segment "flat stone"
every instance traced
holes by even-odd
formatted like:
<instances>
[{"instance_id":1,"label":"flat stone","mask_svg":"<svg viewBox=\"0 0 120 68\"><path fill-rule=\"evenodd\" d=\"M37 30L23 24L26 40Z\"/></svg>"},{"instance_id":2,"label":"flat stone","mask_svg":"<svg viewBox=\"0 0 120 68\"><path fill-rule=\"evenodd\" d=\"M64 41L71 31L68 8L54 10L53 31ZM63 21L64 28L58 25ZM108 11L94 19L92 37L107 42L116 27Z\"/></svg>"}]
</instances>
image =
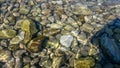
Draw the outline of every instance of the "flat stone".
<instances>
[{"instance_id":1,"label":"flat stone","mask_svg":"<svg viewBox=\"0 0 120 68\"><path fill-rule=\"evenodd\" d=\"M65 30L70 31L75 30L75 28L74 27L70 25L66 25L64 28Z\"/></svg>"},{"instance_id":2,"label":"flat stone","mask_svg":"<svg viewBox=\"0 0 120 68\"><path fill-rule=\"evenodd\" d=\"M79 43L86 44L87 42L87 37L86 33L82 32L77 36L77 40L81 42Z\"/></svg>"},{"instance_id":3,"label":"flat stone","mask_svg":"<svg viewBox=\"0 0 120 68\"><path fill-rule=\"evenodd\" d=\"M73 9L73 13L79 15L90 15L94 13L86 6L79 3L76 4L71 6Z\"/></svg>"},{"instance_id":4,"label":"flat stone","mask_svg":"<svg viewBox=\"0 0 120 68\"><path fill-rule=\"evenodd\" d=\"M87 23L83 24L84 25L80 28L83 30L87 32L92 32L94 28L93 26Z\"/></svg>"},{"instance_id":5,"label":"flat stone","mask_svg":"<svg viewBox=\"0 0 120 68\"><path fill-rule=\"evenodd\" d=\"M73 36L71 35L63 35L62 37L61 35L60 42L61 44L66 47L70 47L73 40Z\"/></svg>"},{"instance_id":6,"label":"flat stone","mask_svg":"<svg viewBox=\"0 0 120 68\"><path fill-rule=\"evenodd\" d=\"M119 54L120 50L116 43L114 42L116 41L114 41L108 37L107 36L105 33L101 38L101 45L103 49L103 52L109 56L114 62L119 63L120 61L120 52Z\"/></svg>"},{"instance_id":7,"label":"flat stone","mask_svg":"<svg viewBox=\"0 0 120 68\"><path fill-rule=\"evenodd\" d=\"M90 68L94 66L95 64L95 60L91 57L87 57L85 58L81 58L78 60L74 60L74 68Z\"/></svg>"},{"instance_id":8,"label":"flat stone","mask_svg":"<svg viewBox=\"0 0 120 68\"><path fill-rule=\"evenodd\" d=\"M52 29L58 29L64 27L58 24L53 23L55 24L48 24L46 25Z\"/></svg>"},{"instance_id":9,"label":"flat stone","mask_svg":"<svg viewBox=\"0 0 120 68\"><path fill-rule=\"evenodd\" d=\"M12 38L16 36L16 31L11 29L2 29L4 30L0 30L0 39L7 39Z\"/></svg>"}]
</instances>

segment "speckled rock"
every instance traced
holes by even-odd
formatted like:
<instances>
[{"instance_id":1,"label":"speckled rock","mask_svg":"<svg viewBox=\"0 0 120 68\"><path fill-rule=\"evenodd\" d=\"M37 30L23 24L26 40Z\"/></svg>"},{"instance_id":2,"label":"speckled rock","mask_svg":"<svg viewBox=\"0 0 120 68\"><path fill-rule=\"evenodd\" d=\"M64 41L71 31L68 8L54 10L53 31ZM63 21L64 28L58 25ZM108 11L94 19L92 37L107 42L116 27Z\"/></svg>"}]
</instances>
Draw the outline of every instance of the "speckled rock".
<instances>
[{"instance_id":1,"label":"speckled rock","mask_svg":"<svg viewBox=\"0 0 120 68\"><path fill-rule=\"evenodd\" d=\"M16 36L16 31L11 29L3 29L5 30L0 30L0 39L7 39L12 38Z\"/></svg>"}]
</instances>

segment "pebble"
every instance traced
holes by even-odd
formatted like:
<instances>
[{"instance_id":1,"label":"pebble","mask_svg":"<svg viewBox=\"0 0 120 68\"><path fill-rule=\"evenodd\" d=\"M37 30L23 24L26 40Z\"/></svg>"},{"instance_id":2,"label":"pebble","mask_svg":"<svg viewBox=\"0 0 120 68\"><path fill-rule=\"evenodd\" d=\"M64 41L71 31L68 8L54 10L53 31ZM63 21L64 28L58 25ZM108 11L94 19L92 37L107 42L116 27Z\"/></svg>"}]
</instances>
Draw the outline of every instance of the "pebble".
<instances>
[{"instance_id":1,"label":"pebble","mask_svg":"<svg viewBox=\"0 0 120 68\"><path fill-rule=\"evenodd\" d=\"M11 57L11 52L7 50L0 50L0 61L3 62L7 62L11 59L12 55Z\"/></svg>"},{"instance_id":2,"label":"pebble","mask_svg":"<svg viewBox=\"0 0 120 68\"><path fill-rule=\"evenodd\" d=\"M91 57L85 57L87 58L82 58L78 60L74 60L74 68L81 68L79 67L86 68L90 68L94 66L95 64L95 60Z\"/></svg>"},{"instance_id":3,"label":"pebble","mask_svg":"<svg viewBox=\"0 0 120 68\"><path fill-rule=\"evenodd\" d=\"M16 31L11 29L2 29L4 30L0 30L0 39L7 39L12 38L16 36Z\"/></svg>"},{"instance_id":4,"label":"pebble","mask_svg":"<svg viewBox=\"0 0 120 68\"><path fill-rule=\"evenodd\" d=\"M63 35L62 37L61 35L60 42L61 44L66 47L70 47L73 40L73 36L71 35Z\"/></svg>"},{"instance_id":5,"label":"pebble","mask_svg":"<svg viewBox=\"0 0 120 68\"><path fill-rule=\"evenodd\" d=\"M88 32L92 32L94 30L93 26L87 23L83 24L83 26L81 28L82 30Z\"/></svg>"},{"instance_id":6,"label":"pebble","mask_svg":"<svg viewBox=\"0 0 120 68\"><path fill-rule=\"evenodd\" d=\"M81 42L79 43L86 44L87 42L87 36L85 32L82 32L77 36L77 40Z\"/></svg>"}]
</instances>

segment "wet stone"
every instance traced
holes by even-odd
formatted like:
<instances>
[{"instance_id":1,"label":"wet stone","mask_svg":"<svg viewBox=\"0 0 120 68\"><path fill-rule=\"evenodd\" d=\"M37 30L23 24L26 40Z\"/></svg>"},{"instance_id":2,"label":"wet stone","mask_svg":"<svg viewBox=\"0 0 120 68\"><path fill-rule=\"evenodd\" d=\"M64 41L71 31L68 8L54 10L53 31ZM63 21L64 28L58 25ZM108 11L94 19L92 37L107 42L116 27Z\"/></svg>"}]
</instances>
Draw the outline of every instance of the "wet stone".
<instances>
[{"instance_id":1,"label":"wet stone","mask_svg":"<svg viewBox=\"0 0 120 68\"><path fill-rule=\"evenodd\" d=\"M93 12L87 7L86 6L79 3L75 3L77 4L71 6L73 9L73 13L79 15L91 15Z\"/></svg>"},{"instance_id":2,"label":"wet stone","mask_svg":"<svg viewBox=\"0 0 120 68\"><path fill-rule=\"evenodd\" d=\"M31 40L27 46L28 51L33 52L37 52L41 49L43 42L44 41L45 41L47 37L45 36L40 35L40 36L37 37Z\"/></svg>"},{"instance_id":3,"label":"wet stone","mask_svg":"<svg viewBox=\"0 0 120 68\"><path fill-rule=\"evenodd\" d=\"M8 47L9 50L14 51L18 49L19 49L19 45L17 44L10 44Z\"/></svg>"},{"instance_id":4,"label":"wet stone","mask_svg":"<svg viewBox=\"0 0 120 68\"><path fill-rule=\"evenodd\" d=\"M11 52L7 50L0 50L0 61L2 62L6 62L10 60L11 56Z\"/></svg>"},{"instance_id":5,"label":"wet stone","mask_svg":"<svg viewBox=\"0 0 120 68\"><path fill-rule=\"evenodd\" d=\"M120 34L114 34L113 36L116 41L120 42Z\"/></svg>"},{"instance_id":6,"label":"wet stone","mask_svg":"<svg viewBox=\"0 0 120 68\"><path fill-rule=\"evenodd\" d=\"M23 68L30 68L30 64L26 64Z\"/></svg>"},{"instance_id":7,"label":"wet stone","mask_svg":"<svg viewBox=\"0 0 120 68\"><path fill-rule=\"evenodd\" d=\"M114 68L113 64L109 63L108 63L104 65L103 68Z\"/></svg>"},{"instance_id":8,"label":"wet stone","mask_svg":"<svg viewBox=\"0 0 120 68\"><path fill-rule=\"evenodd\" d=\"M81 42L79 43L86 44L87 42L87 36L85 32L82 32L77 36L77 40Z\"/></svg>"},{"instance_id":9,"label":"wet stone","mask_svg":"<svg viewBox=\"0 0 120 68\"><path fill-rule=\"evenodd\" d=\"M16 31L11 29L3 29L5 30L0 30L0 39L7 39L12 38L16 36Z\"/></svg>"},{"instance_id":10,"label":"wet stone","mask_svg":"<svg viewBox=\"0 0 120 68\"><path fill-rule=\"evenodd\" d=\"M53 58L53 60L52 67L55 68L60 68L60 66L63 62L64 61L64 57L62 55L61 57L57 57Z\"/></svg>"},{"instance_id":11,"label":"wet stone","mask_svg":"<svg viewBox=\"0 0 120 68\"><path fill-rule=\"evenodd\" d=\"M19 11L21 14L28 14L30 9L25 7L26 6L22 6Z\"/></svg>"},{"instance_id":12,"label":"wet stone","mask_svg":"<svg viewBox=\"0 0 120 68\"><path fill-rule=\"evenodd\" d=\"M33 58L35 59L31 60L30 64L33 65L38 63L39 62L39 58Z\"/></svg>"},{"instance_id":13,"label":"wet stone","mask_svg":"<svg viewBox=\"0 0 120 68\"><path fill-rule=\"evenodd\" d=\"M119 63L120 61L120 53L119 55L120 50L118 46L117 45L114 40L113 40L106 36L108 35L104 34L101 38L101 45L105 54L109 56L114 62Z\"/></svg>"},{"instance_id":14,"label":"wet stone","mask_svg":"<svg viewBox=\"0 0 120 68\"><path fill-rule=\"evenodd\" d=\"M63 28L68 31L75 30L75 28L74 27L70 25L67 25Z\"/></svg>"},{"instance_id":15,"label":"wet stone","mask_svg":"<svg viewBox=\"0 0 120 68\"><path fill-rule=\"evenodd\" d=\"M74 68L90 68L94 66L95 64L95 60L91 57L87 57L85 58L81 58L78 60L74 60Z\"/></svg>"},{"instance_id":16,"label":"wet stone","mask_svg":"<svg viewBox=\"0 0 120 68\"><path fill-rule=\"evenodd\" d=\"M71 35L63 35L62 37L61 35L60 42L61 44L66 47L70 47L73 40L73 36Z\"/></svg>"},{"instance_id":17,"label":"wet stone","mask_svg":"<svg viewBox=\"0 0 120 68\"><path fill-rule=\"evenodd\" d=\"M112 31L115 33L120 33L120 28L116 28Z\"/></svg>"},{"instance_id":18,"label":"wet stone","mask_svg":"<svg viewBox=\"0 0 120 68\"><path fill-rule=\"evenodd\" d=\"M52 68L52 64L51 60L47 60L43 62L42 63L43 67L48 68Z\"/></svg>"},{"instance_id":19,"label":"wet stone","mask_svg":"<svg viewBox=\"0 0 120 68\"><path fill-rule=\"evenodd\" d=\"M23 58L23 63L25 63L26 64L31 62L31 58L26 56L24 57Z\"/></svg>"},{"instance_id":20,"label":"wet stone","mask_svg":"<svg viewBox=\"0 0 120 68\"><path fill-rule=\"evenodd\" d=\"M36 26L34 21L33 23L33 21L29 19L25 19L22 23L21 26L21 30L25 31L26 33L25 34L24 43L26 43L31 40L33 34L34 35L37 31Z\"/></svg>"},{"instance_id":21,"label":"wet stone","mask_svg":"<svg viewBox=\"0 0 120 68\"><path fill-rule=\"evenodd\" d=\"M17 36L13 38L10 42L10 44L17 44L21 41L19 37L20 36Z\"/></svg>"},{"instance_id":22,"label":"wet stone","mask_svg":"<svg viewBox=\"0 0 120 68\"><path fill-rule=\"evenodd\" d=\"M94 30L93 26L87 23L83 24L84 25L80 28L83 30L87 32L92 32Z\"/></svg>"}]
</instances>

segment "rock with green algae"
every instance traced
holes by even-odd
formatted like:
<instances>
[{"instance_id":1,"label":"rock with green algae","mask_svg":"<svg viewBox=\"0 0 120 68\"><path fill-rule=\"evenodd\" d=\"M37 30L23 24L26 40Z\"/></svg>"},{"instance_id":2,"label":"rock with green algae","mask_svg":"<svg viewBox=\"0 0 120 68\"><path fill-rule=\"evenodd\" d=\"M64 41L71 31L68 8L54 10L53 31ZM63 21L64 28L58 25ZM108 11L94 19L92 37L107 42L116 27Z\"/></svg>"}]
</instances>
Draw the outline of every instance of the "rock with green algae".
<instances>
[{"instance_id":1,"label":"rock with green algae","mask_svg":"<svg viewBox=\"0 0 120 68\"><path fill-rule=\"evenodd\" d=\"M39 51L41 47L43 42L45 41L47 37L42 35L39 36L31 40L29 44L27 45L28 51L33 52L38 52Z\"/></svg>"},{"instance_id":2,"label":"rock with green algae","mask_svg":"<svg viewBox=\"0 0 120 68\"><path fill-rule=\"evenodd\" d=\"M25 37L23 41L25 42L23 43L28 43L31 39L33 34L34 35L37 31L37 30L35 22L33 22L33 21L29 19L25 19L22 23L21 26L21 28L24 32L25 30Z\"/></svg>"},{"instance_id":3,"label":"rock with green algae","mask_svg":"<svg viewBox=\"0 0 120 68\"><path fill-rule=\"evenodd\" d=\"M74 60L74 68L90 68L94 66L95 64L95 60L91 57L87 57L85 58L81 58L78 60Z\"/></svg>"},{"instance_id":4,"label":"rock with green algae","mask_svg":"<svg viewBox=\"0 0 120 68\"><path fill-rule=\"evenodd\" d=\"M12 38L16 36L16 31L12 29L2 29L4 30L0 30L0 39L7 39Z\"/></svg>"}]
</instances>

